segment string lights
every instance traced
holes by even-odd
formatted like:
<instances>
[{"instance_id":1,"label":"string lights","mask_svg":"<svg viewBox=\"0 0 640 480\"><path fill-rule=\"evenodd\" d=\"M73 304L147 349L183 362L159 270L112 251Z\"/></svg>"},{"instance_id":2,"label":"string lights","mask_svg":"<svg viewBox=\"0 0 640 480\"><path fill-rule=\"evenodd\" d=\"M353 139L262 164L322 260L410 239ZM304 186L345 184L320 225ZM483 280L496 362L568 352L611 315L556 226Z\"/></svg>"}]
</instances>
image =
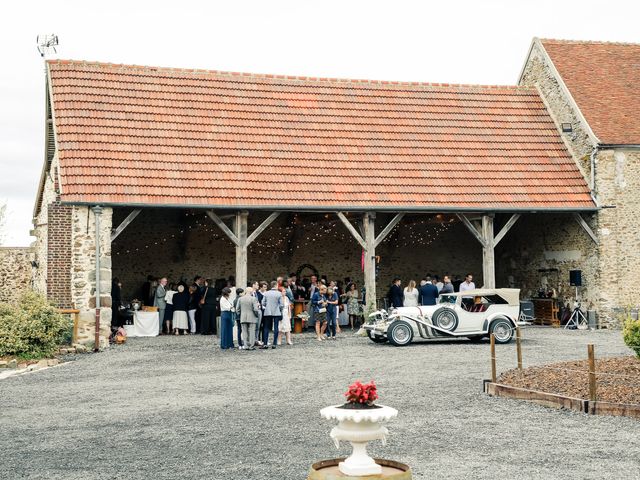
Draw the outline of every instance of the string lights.
<instances>
[{"instance_id":1,"label":"string lights","mask_svg":"<svg viewBox=\"0 0 640 480\"><path fill-rule=\"evenodd\" d=\"M272 224L249 246L249 253L290 254L299 249L324 243L329 247L335 246L335 242L350 242L356 245L355 240L338 219L329 214L319 215L309 215L305 218L298 214L294 214L289 222L280 225ZM426 246L432 243L454 225L456 221L454 216L436 215L409 216L395 226L383 241L382 245L395 248ZM227 237L211 221L208 216L200 213L185 212L176 233L166 235L151 242L136 246L133 238L124 244L114 242L114 255L135 254L165 244L170 241L180 241L180 237L191 232L196 232L211 241L223 240L228 241ZM249 227L249 232L256 229L260 222L252 222Z\"/></svg>"}]
</instances>

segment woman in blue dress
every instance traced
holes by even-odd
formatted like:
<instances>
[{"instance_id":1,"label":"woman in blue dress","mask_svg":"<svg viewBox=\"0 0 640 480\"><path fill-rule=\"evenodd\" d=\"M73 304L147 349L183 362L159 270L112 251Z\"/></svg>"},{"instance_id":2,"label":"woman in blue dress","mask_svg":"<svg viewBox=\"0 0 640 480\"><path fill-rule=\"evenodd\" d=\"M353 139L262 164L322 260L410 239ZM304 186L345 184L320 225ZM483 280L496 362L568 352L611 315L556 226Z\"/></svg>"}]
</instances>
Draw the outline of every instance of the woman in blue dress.
<instances>
[{"instance_id":1,"label":"woman in blue dress","mask_svg":"<svg viewBox=\"0 0 640 480\"><path fill-rule=\"evenodd\" d=\"M220 299L221 321L220 330L220 345L221 349L234 349L233 336L233 314L234 308L232 303L229 299L231 291L227 286L222 291L222 295Z\"/></svg>"}]
</instances>

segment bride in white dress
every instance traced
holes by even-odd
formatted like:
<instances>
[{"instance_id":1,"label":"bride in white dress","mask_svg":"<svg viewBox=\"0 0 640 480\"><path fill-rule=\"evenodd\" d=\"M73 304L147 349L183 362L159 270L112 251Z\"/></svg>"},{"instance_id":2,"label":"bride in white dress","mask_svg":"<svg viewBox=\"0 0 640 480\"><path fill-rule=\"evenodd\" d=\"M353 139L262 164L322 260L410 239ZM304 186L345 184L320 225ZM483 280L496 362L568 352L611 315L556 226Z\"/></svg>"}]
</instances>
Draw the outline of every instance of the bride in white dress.
<instances>
[{"instance_id":1,"label":"bride in white dress","mask_svg":"<svg viewBox=\"0 0 640 480\"><path fill-rule=\"evenodd\" d=\"M292 341L291 326L291 303L289 299L286 294L285 289L282 292L283 299L283 303L282 318L279 324L279 328L278 329L280 334L278 341L279 345L284 343L284 337L286 337L286 343L289 345L293 345Z\"/></svg>"}]
</instances>

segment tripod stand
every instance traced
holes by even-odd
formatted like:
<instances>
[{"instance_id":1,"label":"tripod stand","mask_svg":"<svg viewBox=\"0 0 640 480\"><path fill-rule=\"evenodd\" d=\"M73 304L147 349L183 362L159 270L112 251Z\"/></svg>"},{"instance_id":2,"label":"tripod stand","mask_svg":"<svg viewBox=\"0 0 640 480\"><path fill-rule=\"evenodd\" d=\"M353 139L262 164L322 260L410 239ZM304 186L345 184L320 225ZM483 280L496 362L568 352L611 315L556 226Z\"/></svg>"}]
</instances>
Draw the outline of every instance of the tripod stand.
<instances>
[{"instance_id":1,"label":"tripod stand","mask_svg":"<svg viewBox=\"0 0 640 480\"><path fill-rule=\"evenodd\" d=\"M578 297L578 288L576 285L576 299L573 311L567 323L564 328L566 329L569 328L574 327L578 329L584 328L588 328L588 323L587 319L583 313L581 309L581 304Z\"/></svg>"}]
</instances>

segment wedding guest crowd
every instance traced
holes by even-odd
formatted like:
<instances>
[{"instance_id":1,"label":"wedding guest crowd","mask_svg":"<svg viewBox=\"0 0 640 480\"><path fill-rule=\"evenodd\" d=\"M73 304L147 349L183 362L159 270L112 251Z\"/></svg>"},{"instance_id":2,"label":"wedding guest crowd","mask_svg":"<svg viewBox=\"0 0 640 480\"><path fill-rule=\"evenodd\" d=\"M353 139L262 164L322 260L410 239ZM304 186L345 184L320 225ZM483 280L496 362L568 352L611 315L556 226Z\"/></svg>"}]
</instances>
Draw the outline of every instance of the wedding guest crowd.
<instances>
[{"instance_id":1,"label":"wedding guest crowd","mask_svg":"<svg viewBox=\"0 0 640 480\"><path fill-rule=\"evenodd\" d=\"M390 308L405 307L409 307L421 305L436 305L439 295L473 290L477 287L473 282L473 275L469 272L465 277L464 282L460 281L456 286L451 280L450 275L444 275L441 282L438 275L432 276L428 274L421 280L418 289L414 280L410 280L406 288L401 289L402 281L400 278L394 278L386 297L386 299ZM473 298L464 296L461 301L466 305L473 302ZM459 276L455 277L459 280Z\"/></svg>"},{"instance_id":2,"label":"wedding guest crowd","mask_svg":"<svg viewBox=\"0 0 640 480\"><path fill-rule=\"evenodd\" d=\"M340 332L340 311L353 331L363 323L363 307L367 293L348 278L343 281L328 281L327 277L314 274L299 281L296 274L291 273L288 277L281 276L269 282L263 281L249 282L245 288L236 287L234 277L214 280L197 275L190 281L170 282L166 277L156 278L149 275L139 291L143 303L156 307L158 314L158 330L161 335L180 335L197 334L219 336L219 347L224 350L238 348L243 350L276 349L278 345L293 345L292 335L293 309L294 304L303 303L307 305L308 324L314 324L317 341L335 340ZM439 277L428 274L418 284L412 279L403 289L401 278L394 278L386 298L390 308L405 306L436 305L439 295L475 289L472 274L467 274L462 282L458 277L452 282L449 275L444 275L441 282ZM121 282L115 277L112 283L113 327L122 326L124 319L119 312L124 309L121 296ZM463 297L463 302L472 301L471 297Z\"/></svg>"}]
</instances>

